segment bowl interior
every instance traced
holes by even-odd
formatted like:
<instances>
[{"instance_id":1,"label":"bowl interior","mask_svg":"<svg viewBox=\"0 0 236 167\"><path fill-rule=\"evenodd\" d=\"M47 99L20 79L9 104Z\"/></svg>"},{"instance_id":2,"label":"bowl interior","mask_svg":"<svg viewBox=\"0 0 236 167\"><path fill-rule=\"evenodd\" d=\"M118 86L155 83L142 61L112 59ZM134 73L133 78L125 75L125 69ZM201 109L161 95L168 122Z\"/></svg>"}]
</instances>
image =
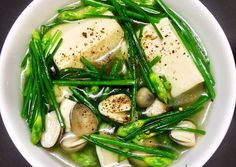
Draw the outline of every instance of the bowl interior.
<instances>
[{"instance_id":1,"label":"bowl interior","mask_svg":"<svg viewBox=\"0 0 236 167\"><path fill-rule=\"evenodd\" d=\"M228 42L222 30L217 22L208 10L202 5L200 1L194 0L182 0L180 4L178 0L164 0L167 4L187 20L187 21L199 36L207 50L211 61L213 71L216 81L216 87L217 97L214 102L206 119L206 123L205 127L207 134L199 141L198 145L181 158L174 166L177 167L182 167L187 165L193 167L197 167L201 166L207 161L217 148L221 142L228 128L232 118L236 98L235 79L236 74L233 56ZM24 122L19 115L21 108L20 75L20 64L26 51L29 40L31 36L32 30L36 28L55 14L57 9L67 4L74 2L76 0L63 1L65 0L50 0L46 1L42 0L34 0L21 15L15 23L10 32L5 42L1 55L0 78L0 101L2 118L9 134L16 146L26 159L30 162L32 166L62 166L62 163L51 156L45 151L31 144L28 130Z\"/></svg>"}]
</instances>

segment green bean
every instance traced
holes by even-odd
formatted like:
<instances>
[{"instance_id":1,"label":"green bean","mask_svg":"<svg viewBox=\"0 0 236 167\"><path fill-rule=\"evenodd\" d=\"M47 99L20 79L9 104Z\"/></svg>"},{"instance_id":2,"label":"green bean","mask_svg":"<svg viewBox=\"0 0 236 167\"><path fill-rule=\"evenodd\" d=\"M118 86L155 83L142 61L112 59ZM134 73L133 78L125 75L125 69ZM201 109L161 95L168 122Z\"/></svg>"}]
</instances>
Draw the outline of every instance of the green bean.
<instances>
[{"instance_id":1,"label":"green bean","mask_svg":"<svg viewBox=\"0 0 236 167\"><path fill-rule=\"evenodd\" d=\"M103 76L107 75L105 74L106 72L107 64L103 64L98 74L99 78L100 79L105 77Z\"/></svg>"},{"instance_id":2,"label":"green bean","mask_svg":"<svg viewBox=\"0 0 236 167\"><path fill-rule=\"evenodd\" d=\"M122 64L122 61L121 60L117 60L113 62L112 65L111 69L109 73L109 76L116 77L118 77L118 73L120 72Z\"/></svg>"},{"instance_id":3,"label":"green bean","mask_svg":"<svg viewBox=\"0 0 236 167\"><path fill-rule=\"evenodd\" d=\"M90 137L103 143L109 144L120 147L124 148L128 148L132 150L135 150L144 152L157 155L159 156L166 157L173 159L176 159L177 157L177 155L169 152L151 148L149 147L141 146L136 144L123 142L117 140L112 138L106 137L101 135L91 134Z\"/></svg>"},{"instance_id":4,"label":"green bean","mask_svg":"<svg viewBox=\"0 0 236 167\"><path fill-rule=\"evenodd\" d=\"M112 19L126 21L130 21L130 20L124 17L121 17L109 15L98 15L89 14L85 15L85 18L103 18ZM133 20L131 21L135 21L137 20Z\"/></svg>"},{"instance_id":5,"label":"green bean","mask_svg":"<svg viewBox=\"0 0 236 167\"><path fill-rule=\"evenodd\" d=\"M70 89L75 96L76 97L81 101L89 108L90 108L92 112L94 112L95 115L100 115L100 113L96 107L86 98L80 93L75 89L77 88L70 88Z\"/></svg>"},{"instance_id":6,"label":"green bean","mask_svg":"<svg viewBox=\"0 0 236 167\"><path fill-rule=\"evenodd\" d=\"M159 78L159 76L155 76L155 75L147 62L146 57L146 56L140 42L137 37L135 32L131 24L130 23L126 23L126 28L133 40L135 44L138 54L137 53L139 60L140 66L143 71L142 73L145 75L144 78L147 79L151 80L146 82L149 83L151 83L157 95L160 99L166 103L167 101L168 96L167 91L164 86L162 82ZM114 0L112 0L112 2L114 5L114 6L119 14L119 15L124 16L124 9ZM149 76L147 78L146 74L147 75Z\"/></svg>"},{"instance_id":7,"label":"green bean","mask_svg":"<svg viewBox=\"0 0 236 167\"><path fill-rule=\"evenodd\" d=\"M54 56L61 45L63 41L63 39L61 38L56 45L54 49L51 54L50 53L46 60L48 65L50 65L52 63L53 59Z\"/></svg>"},{"instance_id":8,"label":"green bean","mask_svg":"<svg viewBox=\"0 0 236 167\"><path fill-rule=\"evenodd\" d=\"M147 76L147 74L143 68L141 67L143 66L139 66L142 68L140 68L141 74L142 75L149 90L154 94L155 92L155 90L149 78L149 76Z\"/></svg>"},{"instance_id":9,"label":"green bean","mask_svg":"<svg viewBox=\"0 0 236 167\"><path fill-rule=\"evenodd\" d=\"M36 86L34 90L33 91L33 92L30 97L32 100L30 102L27 113L27 120L30 125L31 123L29 122L32 122L34 116L34 112L36 112L36 109L38 104L37 103L38 97L39 95L35 92L36 90Z\"/></svg>"},{"instance_id":10,"label":"green bean","mask_svg":"<svg viewBox=\"0 0 236 167\"><path fill-rule=\"evenodd\" d=\"M157 130L163 128L181 121L182 120L192 115L201 111L200 109L195 109L197 110L188 111L184 111L177 114L171 117L167 117L160 120L154 121L147 124L143 127L142 128L141 132L146 132L153 129Z\"/></svg>"},{"instance_id":11,"label":"green bean","mask_svg":"<svg viewBox=\"0 0 236 167\"><path fill-rule=\"evenodd\" d=\"M134 138L136 135L147 132L151 130L160 130L165 127L175 124L189 117L190 116L195 114L201 111L200 109L195 109L197 110L181 112L181 113L175 115L175 116L163 118L164 119L154 121L147 124L141 128L139 130L135 131L124 138L124 140L128 140Z\"/></svg>"},{"instance_id":12,"label":"green bean","mask_svg":"<svg viewBox=\"0 0 236 167\"><path fill-rule=\"evenodd\" d=\"M100 81L84 80L54 80L53 83L57 85L72 86L130 86L134 85L135 81L131 80L116 80Z\"/></svg>"},{"instance_id":13,"label":"green bean","mask_svg":"<svg viewBox=\"0 0 236 167\"><path fill-rule=\"evenodd\" d=\"M41 64L37 58L37 48L36 50L34 43L33 45L33 41L31 41L30 46L30 50L32 53L32 67L34 72L35 82L39 83L39 87L41 87L42 94L47 104L49 104L48 96L45 88L44 82L42 78L40 65Z\"/></svg>"},{"instance_id":14,"label":"green bean","mask_svg":"<svg viewBox=\"0 0 236 167\"><path fill-rule=\"evenodd\" d=\"M204 94L194 103L194 104L190 106L184 107L183 108L184 111L191 110L193 110L201 106L205 103L210 99L208 95Z\"/></svg>"},{"instance_id":15,"label":"green bean","mask_svg":"<svg viewBox=\"0 0 236 167\"><path fill-rule=\"evenodd\" d=\"M118 149L110 147L100 142L99 142L88 136L84 136L85 139L90 142L102 148L117 154L128 157L133 158L140 160L144 160L143 161L148 164L147 165L151 167L155 167L159 166L161 167L165 167L171 164L172 162L172 160L168 158L162 157L143 157L130 152L128 152Z\"/></svg>"},{"instance_id":16,"label":"green bean","mask_svg":"<svg viewBox=\"0 0 236 167\"><path fill-rule=\"evenodd\" d=\"M150 121L147 119L143 119L145 120L138 120L134 122L131 122L122 126L119 127L116 133L117 135L121 137L125 137L129 135L131 133L138 130L143 126L144 126L145 122L146 123Z\"/></svg>"},{"instance_id":17,"label":"green bean","mask_svg":"<svg viewBox=\"0 0 236 167\"><path fill-rule=\"evenodd\" d=\"M22 62L20 67L23 68L26 66L29 56L30 56L28 52L27 52Z\"/></svg>"},{"instance_id":18,"label":"green bean","mask_svg":"<svg viewBox=\"0 0 236 167\"><path fill-rule=\"evenodd\" d=\"M62 21L60 22L67 21L71 21L80 20L85 18L87 14L91 14L95 15L100 14L104 14L107 10L108 12L108 8L103 6L101 7L86 6L82 6L77 9L75 10L69 10L61 12L60 12L56 18L56 19Z\"/></svg>"},{"instance_id":19,"label":"green bean","mask_svg":"<svg viewBox=\"0 0 236 167\"><path fill-rule=\"evenodd\" d=\"M90 5L96 7L106 7L110 10L114 12L115 11L117 10L111 5L107 4L106 3L93 0L82 0L83 3L87 5ZM124 11L124 13L125 13L134 20L135 20L143 22L147 22L147 19L142 15L138 13L128 10ZM158 22L159 21L158 17L155 16L155 17L150 18L155 22ZM147 11L152 12L153 15L153 11L156 11L154 10L149 10ZM154 14L158 14L160 13L156 13ZM129 19L126 21L130 21ZM123 18L122 16L121 18Z\"/></svg>"},{"instance_id":20,"label":"green bean","mask_svg":"<svg viewBox=\"0 0 236 167\"><path fill-rule=\"evenodd\" d=\"M99 141L93 139L92 137L88 136L83 136L83 138L92 143L102 148L117 154L132 158L134 158L140 160L144 160L144 158L140 156L134 154L130 152L126 152L121 150L122 149L117 149L110 147L106 145L101 142L97 142Z\"/></svg>"},{"instance_id":21,"label":"green bean","mask_svg":"<svg viewBox=\"0 0 236 167\"><path fill-rule=\"evenodd\" d=\"M32 119L32 125L30 122L30 126L32 126L31 139L31 140L33 144L37 144L40 141L42 132L43 132L42 117L41 103L41 99L39 95L38 99L38 103L37 105L38 107L36 111L37 111L39 112L35 112L35 118ZM40 93L39 87L37 90L39 91L36 93Z\"/></svg>"},{"instance_id":22,"label":"green bean","mask_svg":"<svg viewBox=\"0 0 236 167\"><path fill-rule=\"evenodd\" d=\"M161 58L161 57L157 55L149 64L149 65L151 68L159 62L160 62Z\"/></svg>"},{"instance_id":23,"label":"green bean","mask_svg":"<svg viewBox=\"0 0 236 167\"><path fill-rule=\"evenodd\" d=\"M132 97L131 103L132 101L132 108L130 114L131 121L133 121L137 118L136 116L138 115L136 111L137 106L136 102L137 90L137 81L136 66L136 62L134 48L134 44L132 40L131 40L127 31L125 29L124 33L125 31L125 37L128 44L129 55L130 69L132 77L135 82L131 92L132 94L131 99Z\"/></svg>"},{"instance_id":24,"label":"green bean","mask_svg":"<svg viewBox=\"0 0 236 167\"><path fill-rule=\"evenodd\" d=\"M40 112L41 108L41 101L42 103L40 96L37 95L41 92L40 91L39 85L36 84L35 91L37 92L35 92L37 97L34 96L34 98L37 100L33 102L35 103L31 106L31 112L32 112L28 120L29 128L32 129L33 125L34 125L37 118L37 117L41 111Z\"/></svg>"},{"instance_id":25,"label":"green bean","mask_svg":"<svg viewBox=\"0 0 236 167\"><path fill-rule=\"evenodd\" d=\"M30 90L26 92L28 93L23 96L27 96L24 98L23 105L21 113L21 117L26 119L28 116L27 111L31 102L30 103L31 99L31 94L32 88L32 84L28 84L28 90Z\"/></svg>"},{"instance_id":26,"label":"green bean","mask_svg":"<svg viewBox=\"0 0 236 167\"><path fill-rule=\"evenodd\" d=\"M137 12L141 13L151 24L155 30L158 35L160 39L163 39L161 32L159 31L155 24L156 22L152 20L152 18L146 14L146 12L140 7L136 4L131 1L127 0L122 0L123 3L124 1L125 5L126 5L136 10L137 10Z\"/></svg>"},{"instance_id":27,"label":"green bean","mask_svg":"<svg viewBox=\"0 0 236 167\"><path fill-rule=\"evenodd\" d=\"M200 135L205 135L206 133L206 131L198 129L189 128L179 127L175 126L177 127L162 128L161 131L167 131L176 130L189 132L194 133Z\"/></svg>"},{"instance_id":28,"label":"green bean","mask_svg":"<svg viewBox=\"0 0 236 167\"><path fill-rule=\"evenodd\" d=\"M97 72L97 70L95 66L88 60L84 57L82 57L80 58L81 64L82 62L84 66L89 70L93 72Z\"/></svg>"},{"instance_id":29,"label":"green bean","mask_svg":"<svg viewBox=\"0 0 236 167\"><path fill-rule=\"evenodd\" d=\"M42 49L40 47L40 43L39 45L38 41L33 41L33 45L37 52L38 51L35 56L38 63L39 73L42 76L38 77L44 80L43 81L48 92L48 94L51 100L57 114L58 119L62 128L66 127L65 126L64 120L61 113L59 105L56 100L55 94L54 94L52 85L49 73L47 67L45 57L43 56Z\"/></svg>"},{"instance_id":30,"label":"green bean","mask_svg":"<svg viewBox=\"0 0 236 167\"><path fill-rule=\"evenodd\" d=\"M170 166L173 162L171 159L162 157L144 157L144 162L148 165L146 166L153 167L166 167Z\"/></svg>"},{"instance_id":31,"label":"green bean","mask_svg":"<svg viewBox=\"0 0 236 167\"><path fill-rule=\"evenodd\" d=\"M149 77L153 86L157 93L157 95L160 99L161 100L165 103L169 102L168 101L168 92L163 82L160 78L161 77L157 75L153 72L152 71L149 75Z\"/></svg>"},{"instance_id":32,"label":"green bean","mask_svg":"<svg viewBox=\"0 0 236 167\"><path fill-rule=\"evenodd\" d=\"M151 124L154 124L155 122L159 122L161 120L165 120L163 119L169 118L180 115L180 114L189 112L190 111L194 110L200 107L209 100L209 97L205 95L202 95L194 104L188 107L184 107L183 110L184 111L171 111L163 114L148 118L144 119L141 119L134 122L129 123L125 125L119 127L117 131L117 135L121 137L125 137L132 133L135 133L139 131L145 125L150 122L154 121L154 123Z\"/></svg>"},{"instance_id":33,"label":"green bean","mask_svg":"<svg viewBox=\"0 0 236 167\"><path fill-rule=\"evenodd\" d=\"M81 5L79 1L78 2L68 5L58 10L57 9L58 13L59 13L70 10L74 10L80 7Z\"/></svg>"}]
</instances>

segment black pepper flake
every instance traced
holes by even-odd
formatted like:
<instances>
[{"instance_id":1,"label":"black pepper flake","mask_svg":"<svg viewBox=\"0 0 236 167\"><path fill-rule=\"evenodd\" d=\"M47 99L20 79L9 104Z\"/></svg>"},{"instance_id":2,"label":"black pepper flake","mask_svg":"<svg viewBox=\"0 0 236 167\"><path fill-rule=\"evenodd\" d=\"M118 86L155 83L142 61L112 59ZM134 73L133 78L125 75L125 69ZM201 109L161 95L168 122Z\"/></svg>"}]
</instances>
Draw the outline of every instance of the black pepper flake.
<instances>
[{"instance_id":1,"label":"black pepper flake","mask_svg":"<svg viewBox=\"0 0 236 167\"><path fill-rule=\"evenodd\" d=\"M168 37L168 35L165 35L165 37Z\"/></svg>"},{"instance_id":2,"label":"black pepper flake","mask_svg":"<svg viewBox=\"0 0 236 167\"><path fill-rule=\"evenodd\" d=\"M87 38L87 33L86 32L82 32L83 37Z\"/></svg>"},{"instance_id":3,"label":"black pepper flake","mask_svg":"<svg viewBox=\"0 0 236 167\"><path fill-rule=\"evenodd\" d=\"M175 50L172 50L173 55L175 52Z\"/></svg>"}]
</instances>

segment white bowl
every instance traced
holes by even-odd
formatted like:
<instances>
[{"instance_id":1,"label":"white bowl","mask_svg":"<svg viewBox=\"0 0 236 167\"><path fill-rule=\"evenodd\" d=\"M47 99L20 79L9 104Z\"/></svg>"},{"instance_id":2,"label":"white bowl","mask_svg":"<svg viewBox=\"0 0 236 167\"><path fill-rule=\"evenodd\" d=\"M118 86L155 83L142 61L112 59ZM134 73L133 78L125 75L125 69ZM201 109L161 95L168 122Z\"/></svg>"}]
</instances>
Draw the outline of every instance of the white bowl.
<instances>
[{"instance_id":1,"label":"white bowl","mask_svg":"<svg viewBox=\"0 0 236 167\"><path fill-rule=\"evenodd\" d=\"M229 126L233 115L236 98L236 76L234 60L231 49L225 35L217 21L201 2L197 0L173 0L165 0L171 8L172 8L186 19L187 21L194 29L200 37L209 54L212 65L212 69L216 80L216 87L217 97L211 107L210 112L207 118L205 127L206 127L207 134L199 141L198 145L181 158L174 166L177 167L185 167L187 163L187 167L200 167L208 160L219 146L225 135ZM0 80L0 97L1 113L5 126L12 140L18 149L28 162L33 166L39 166L46 167L51 166L55 167L64 165L63 164L51 156L45 151L31 144L30 139L29 132L24 122L20 117L21 106L20 77L20 64L26 51L29 40L33 29L37 27L52 16L54 15L57 9L69 3L74 2L74 0L34 0L24 11L19 17L13 26L7 37L1 53Z\"/></svg>"}]
</instances>

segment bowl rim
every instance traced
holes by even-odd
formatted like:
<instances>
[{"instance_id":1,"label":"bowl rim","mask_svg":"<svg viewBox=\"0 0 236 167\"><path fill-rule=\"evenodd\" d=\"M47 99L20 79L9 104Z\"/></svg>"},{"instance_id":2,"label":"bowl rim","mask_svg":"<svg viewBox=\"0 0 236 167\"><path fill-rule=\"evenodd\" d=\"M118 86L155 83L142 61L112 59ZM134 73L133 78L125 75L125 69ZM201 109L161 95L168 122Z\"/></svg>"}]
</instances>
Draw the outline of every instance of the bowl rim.
<instances>
[{"instance_id":1,"label":"bowl rim","mask_svg":"<svg viewBox=\"0 0 236 167\"><path fill-rule=\"evenodd\" d=\"M25 150L23 144L21 144L20 140L17 140L17 136L14 134L12 132L14 128L9 121L10 119L4 109L6 107L4 103L2 103L4 98L1 92L3 86L0 82L0 110L3 122L6 129L11 139L18 150L29 163L33 166L40 166L40 164L37 159L33 157L30 153ZM224 123L224 127L221 128L221 131L218 131L220 137L214 140L214 146L210 147L199 160L198 165L202 166L203 165L207 162L217 149L220 145L224 138L228 130L233 117L236 100L236 84L233 88L231 96L232 97L230 102L228 103L232 104L227 108L232 112L229 112L226 119L228 121ZM232 51L228 40L223 30L215 18L209 10L198 0L192 0L195 5L199 7L210 19L211 20L221 36L226 49L228 55L227 59L231 62L230 66L231 70L231 78L233 83L236 83L236 75L235 62L234 60ZM42 0L34 0L27 6L19 16L11 28L7 36L3 46L2 49L0 59L0 81L3 75L5 74L1 71L3 71L4 63L7 59L7 55L5 53L8 49L11 42L10 42L13 37L12 35L13 33L18 27L21 23L21 19L22 21L24 19L26 15L28 15L31 8L35 8L41 1Z\"/></svg>"}]
</instances>

